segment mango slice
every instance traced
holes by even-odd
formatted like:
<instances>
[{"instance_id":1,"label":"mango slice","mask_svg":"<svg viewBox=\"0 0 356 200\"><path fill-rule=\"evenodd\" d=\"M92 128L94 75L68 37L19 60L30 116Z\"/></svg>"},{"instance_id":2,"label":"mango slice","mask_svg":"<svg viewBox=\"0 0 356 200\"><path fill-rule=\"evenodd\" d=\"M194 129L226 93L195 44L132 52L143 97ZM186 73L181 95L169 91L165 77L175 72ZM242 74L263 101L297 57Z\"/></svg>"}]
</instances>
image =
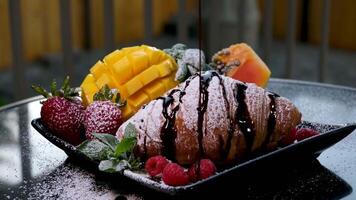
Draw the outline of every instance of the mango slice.
<instances>
[{"instance_id":1,"label":"mango slice","mask_svg":"<svg viewBox=\"0 0 356 200\"><path fill-rule=\"evenodd\" d=\"M112 89L118 89L122 98L128 102L123 109L123 117L125 121L127 119L140 109L142 105L162 95L168 90L174 87L179 83L173 79L177 70L177 64L173 58L164 52L156 48L144 45L140 46L128 47L120 50L116 50L104 57L103 61L99 61L90 69L90 73L86 76L81 85L83 102L86 106L93 102L93 95L102 87L106 84Z\"/></svg>"}]
</instances>

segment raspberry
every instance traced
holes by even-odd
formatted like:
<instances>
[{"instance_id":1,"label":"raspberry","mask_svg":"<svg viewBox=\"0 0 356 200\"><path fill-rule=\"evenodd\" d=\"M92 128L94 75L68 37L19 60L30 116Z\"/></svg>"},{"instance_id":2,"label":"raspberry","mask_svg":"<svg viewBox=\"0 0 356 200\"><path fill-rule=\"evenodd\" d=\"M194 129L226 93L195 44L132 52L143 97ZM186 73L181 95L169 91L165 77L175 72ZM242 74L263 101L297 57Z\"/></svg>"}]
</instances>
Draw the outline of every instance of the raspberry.
<instances>
[{"instance_id":1,"label":"raspberry","mask_svg":"<svg viewBox=\"0 0 356 200\"><path fill-rule=\"evenodd\" d=\"M295 139L296 141L296 135L297 129L295 128L293 128L289 134L282 138L281 143L282 146L286 146L291 144L294 143Z\"/></svg>"},{"instance_id":2,"label":"raspberry","mask_svg":"<svg viewBox=\"0 0 356 200\"><path fill-rule=\"evenodd\" d=\"M162 174L163 170L169 162L168 161L165 157L161 156L155 156L148 159L145 164L145 169L148 174L152 177L155 177Z\"/></svg>"},{"instance_id":3,"label":"raspberry","mask_svg":"<svg viewBox=\"0 0 356 200\"><path fill-rule=\"evenodd\" d=\"M215 174L216 170L216 168L214 164L211 160L207 159L204 159L200 160L200 166L198 166L198 163L193 164L188 171L189 178L191 182L195 182L199 180L205 179Z\"/></svg>"},{"instance_id":4,"label":"raspberry","mask_svg":"<svg viewBox=\"0 0 356 200\"><path fill-rule=\"evenodd\" d=\"M313 136L319 135L320 134L316 131L310 128L302 128L298 130L297 129L296 136L297 141L300 141Z\"/></svg>"},{"instance_id":5,"label":"raspberry","mask_svg":"<svg viewBox=\"0 0 356 200\"><path fill-rule=\"evenodd\" d=\"M175 163L171 163L167 164L163 171L162 175L162 179L165 184L172 186L178 186L185 185L189 183L189 177L187 173L185 172L184 168L179 165Z\"/></svg>"}]
</instances>

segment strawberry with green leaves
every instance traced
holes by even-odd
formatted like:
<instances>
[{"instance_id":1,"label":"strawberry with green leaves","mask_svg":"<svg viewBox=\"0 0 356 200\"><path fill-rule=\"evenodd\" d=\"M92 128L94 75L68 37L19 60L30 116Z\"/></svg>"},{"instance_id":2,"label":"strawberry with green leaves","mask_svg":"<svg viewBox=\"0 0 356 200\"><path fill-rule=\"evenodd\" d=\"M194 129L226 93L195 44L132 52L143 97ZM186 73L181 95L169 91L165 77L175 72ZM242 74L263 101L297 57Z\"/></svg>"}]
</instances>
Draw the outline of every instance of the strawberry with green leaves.
<instances>
[{"instance_id":1,"label":"strawberry with green leaves","mask_svg":"<svg viewBox=\"0 0 356 200\"><path fill-rule=\"evenodd\" d=\"M118 93L115 95L113 91L111 91L109 87L106 85L101 88L99 92L94 95L94 102L88 106L85 112L84 126L86 131L85 135L86 135L87 139L93 139L93 133L105 133L114 135L119 127L122 123L122 113L120 108L126 104L120 102L120 94ZM111 101L114 99L114 102Z\"/></svg>"},{"instance_id":2,"label":"strawberry with green leaves","mask_svg":"<svg viewBox=\"0 0 356 200\"><path fill-rule=\"evenodd\" d=\"M67 76L64 80L61 88L57 91L57 84L55 80L51 83L51 91L47 92L44 88L34 85L32 87L36 92L44 96L46 100L41 102L42 106L40 114L41 115L41 119L45 126L51 131L58 137L74 145L80 144L83 140L83 133L84 129L83 125L84 115L84 111L85 109L80 100L79 95L77 90L69 86L69 77Z\"/></svg>"}]
</instances>

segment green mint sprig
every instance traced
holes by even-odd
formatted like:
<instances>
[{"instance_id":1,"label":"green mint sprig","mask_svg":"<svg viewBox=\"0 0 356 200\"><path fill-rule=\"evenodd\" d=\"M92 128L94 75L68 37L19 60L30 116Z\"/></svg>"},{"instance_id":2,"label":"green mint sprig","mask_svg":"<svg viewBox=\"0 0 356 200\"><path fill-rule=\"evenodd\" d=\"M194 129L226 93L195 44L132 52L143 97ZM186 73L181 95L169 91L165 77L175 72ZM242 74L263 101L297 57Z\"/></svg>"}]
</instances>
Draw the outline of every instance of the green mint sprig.
<instances>
[{"instance_id":1,"label":"green mint sprig","mask_svg":"<svg viewBox=\"0 0 356 200\"><path fill-rule=\"evenodd\" d=\"M121 172L126 169L137 170L141 169L142 164L140 160L134 156L133 150L137 142L136 135L136 130L133 124L129 123L125 129L124 137L119 141L115 136L108 134L102 134L92 133L95 138L94 140L88 140L79 145L77 149L83 153L91 159L95 161L100 161L99 170L112 173L117 172Z\"/></svg>"}]
</instances>

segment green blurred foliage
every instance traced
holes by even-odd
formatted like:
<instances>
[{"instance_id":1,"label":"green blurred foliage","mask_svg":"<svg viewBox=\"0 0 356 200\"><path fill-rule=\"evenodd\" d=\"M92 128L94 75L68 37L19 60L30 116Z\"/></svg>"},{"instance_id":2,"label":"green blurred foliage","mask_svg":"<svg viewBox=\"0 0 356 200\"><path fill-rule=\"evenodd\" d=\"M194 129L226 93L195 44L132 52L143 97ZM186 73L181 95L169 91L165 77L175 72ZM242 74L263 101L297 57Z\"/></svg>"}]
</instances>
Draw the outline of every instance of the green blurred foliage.
<instances>
[{"instance_id":1,"label":"green blurred foliage","mask_svg":"<svg viewBox=\"0 0 356 200\"><path fill-rule=\"evenodd\" d=\"M6 102L0 95L0 106L2 106L6 104Z\"/></svg>"}]
</instances>

